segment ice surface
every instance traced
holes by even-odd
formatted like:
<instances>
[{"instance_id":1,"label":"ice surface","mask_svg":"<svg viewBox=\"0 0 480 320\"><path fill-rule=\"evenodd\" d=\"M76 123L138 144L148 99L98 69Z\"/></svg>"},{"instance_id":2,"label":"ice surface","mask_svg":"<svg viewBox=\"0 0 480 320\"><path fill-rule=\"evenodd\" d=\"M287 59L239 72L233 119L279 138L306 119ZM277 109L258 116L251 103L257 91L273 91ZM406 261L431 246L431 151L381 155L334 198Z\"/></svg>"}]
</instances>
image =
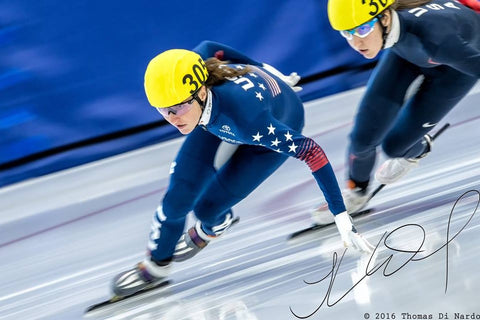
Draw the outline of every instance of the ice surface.
<instances>
[{"instance_id":1,"label":"ice surface","mask_svg":"<svg viewBox=\"0 0 480 320\"><path fill-rule=\"evenodd\" d=\"M455 319L455 313L465 316L480 315L478 292L480 288L479 257L479 214L474 214L479 194L471 191L457 204L449 222L449 216L456 200L468 190L480 190L480 85L473 90L441 123L450 122L452 127L436 141L432 154L422 160L420 166L398 183L386 187L371 202L375 213L356 219L357 229L375 245L387 231L387 245L398 250L411 251L424 250L416 255L387 248L382 240L374 260L347 250L345 254L335 227L329 227L315 234L293 242L287 242L287 235L310 224L309 211L323 199L306 164L291 158L251 195L234 208L241 221L230 232L189 261L175 264L172 275L173 286L123 303L94 315L95 319L202 319L284 320L300 317L308 319L366 319L368 312L370 319L413 319L431 315L435 319ZM168 183L168 167L182 140L172 141L38 179L0 189L0 319L81 319L86 308L109 297L111 277L143 258L152 216ZM345 169L344 156L354 111L364 89L360 89L308 103L305 134L314 138L324 148L342 184ZM417 258L426 257L439 248L438 252L422 260Z\"/></svg>"}]
</instances>

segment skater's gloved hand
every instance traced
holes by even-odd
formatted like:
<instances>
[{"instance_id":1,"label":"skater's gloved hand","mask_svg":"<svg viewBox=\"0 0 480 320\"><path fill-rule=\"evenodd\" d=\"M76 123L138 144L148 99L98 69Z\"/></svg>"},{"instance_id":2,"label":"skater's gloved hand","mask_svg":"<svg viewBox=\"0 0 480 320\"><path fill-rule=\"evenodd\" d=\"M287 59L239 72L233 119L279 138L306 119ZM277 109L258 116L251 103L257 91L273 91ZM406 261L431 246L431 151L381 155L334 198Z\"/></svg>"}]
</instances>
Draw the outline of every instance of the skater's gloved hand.
<instances>
[{"instance_id":1,"label":"skater's gloved hand","mask_svg":"<svg viewBox=\"0 0 480 320\"><path fill-rule=\"evenodd\" d=\"M279 71L275 68L265 63L262 64L262 65L264 69L268 71L276 76L286 83L296 92L300 92L303 88L295 85L300 81L300 76L295 72L294 72L289 75L285 75Z\"/></svg>"},{"instance_id":2,"label":"skater's gloved hand","mask_svg":"<svg viewBox=\"0 0 480 320\"><path fill-rule=\"evenodd\" d=\"M353 226L351 218L346 211L338 214L334 217L335 222L345 246L350 247L362 252L369 253L373 252L374 248L369 242L360 235L358 233L354 226Z\"/></svg>"}]
</instances>

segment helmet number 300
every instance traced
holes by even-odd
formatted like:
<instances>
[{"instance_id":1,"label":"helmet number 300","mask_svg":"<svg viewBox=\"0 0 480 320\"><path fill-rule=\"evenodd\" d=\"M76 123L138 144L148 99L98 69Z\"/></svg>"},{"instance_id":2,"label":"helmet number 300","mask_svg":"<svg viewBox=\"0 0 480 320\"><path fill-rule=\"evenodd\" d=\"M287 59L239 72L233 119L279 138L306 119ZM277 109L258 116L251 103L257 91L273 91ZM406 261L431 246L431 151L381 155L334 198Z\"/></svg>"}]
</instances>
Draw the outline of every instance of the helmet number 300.
<instances>
[{"instance_id":1,"label":"helmet number 300","mask_svg":"<svg viewBox=\"0 0 480 320\"><path fill-rule=\"evenodd\" d=\"M198 60L198 65L197 63L193 64L192 69L192 73L190 74L186 74L183 78L182 80L183 84L189 85L191 88L190 93L193 94L205 83L207 77L205 72L206 70L206 66L202 59L200 57Z\"/></svg>"},{"instance_id":2,"label":"helmet number 300","mask_svg":"<svg viewBox=\"0 0 480 320\"><path fill-rule=\"evenodd\" d=\"M369 1L368 5L370 6L371 10L369 13L372 17L376 16L380 11L381 13L381 9L385 8L387 4L387 0L362 0L362 4L366 4L366 1Z\"/></svg>"}]
</instances>

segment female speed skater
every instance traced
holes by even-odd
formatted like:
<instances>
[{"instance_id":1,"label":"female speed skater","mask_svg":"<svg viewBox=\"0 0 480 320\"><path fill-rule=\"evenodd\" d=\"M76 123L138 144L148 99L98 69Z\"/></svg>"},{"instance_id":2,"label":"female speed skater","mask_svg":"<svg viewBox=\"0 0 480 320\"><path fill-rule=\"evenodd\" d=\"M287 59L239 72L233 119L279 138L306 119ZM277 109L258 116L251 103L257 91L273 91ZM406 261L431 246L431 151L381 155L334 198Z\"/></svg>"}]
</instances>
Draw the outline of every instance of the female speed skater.
<instances>
[{"instance_id":1,"label":"female speed skater","mask_svg":"<svg viewBox=\"0 0 480 320\"><path fill-rule=\"evenodd\" d=\"M166 280L173 262L186 260L192 257L225 232L231 225L233 220L232 207L246 197L283 164L289 156L304 161L309 167L329 206L344 244L368 253L374 248L358 234L347 213L337 181L331 166L323 150L315 141L302 135L301 131L304 124L304 107L294 90L299 78L295 73L285 76L271 66L257 62L229 47L215 42L204 41L192 51L179 49L165 51L151 60L145 74L145 89L148 100L167 121L187 136L171 167L169 187L153 218L147 256L133 268L116 276L113 281L113 293L118 296L128 296L152 287ZM237 149L228 161L217 170L213 167L214 158L221 141L239 145ZM192 210L198 220L194 226L183 233L187 215Z\"/></svg>"},{"instance_id":2,"label":"female speed skater","mask_svg":"<svg viewBox=\"0 0 480 320\"><path fill-rule=\"evenodd\" d=\"M390 184L401 178L432 150L432 140L428 132L457 105L475 84L480 76L480 15L473 10L480 9L480 2L476 0L477 8L470 8L452 0L366 0L362 1L328 0L328 17L333 29L338 30L352 48L368 59L375 58L381 50L385 51L368 82L366 91L360 103L349 138L348 156L347 187L342 191L347 209L350 214L357 212L365 206L370 198L368 190L376 158L377 147L381 146L388 159L375 173L375 179L382 184ZM323 205L312 214L318 223L325 223L331 220ZM407 90L417 77L422 82L410 97L406 97Z\"/></svg>"}]
</instances>

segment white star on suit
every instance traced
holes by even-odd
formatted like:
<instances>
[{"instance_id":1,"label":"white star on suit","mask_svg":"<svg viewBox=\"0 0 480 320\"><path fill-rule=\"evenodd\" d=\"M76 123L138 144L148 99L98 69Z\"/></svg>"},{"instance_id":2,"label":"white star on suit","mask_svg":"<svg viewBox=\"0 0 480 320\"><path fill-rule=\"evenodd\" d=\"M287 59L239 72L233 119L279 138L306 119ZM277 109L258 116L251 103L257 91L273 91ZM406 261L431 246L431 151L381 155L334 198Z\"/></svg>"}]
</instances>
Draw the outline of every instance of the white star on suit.
<instances>
[{"instance_id":1,"label":"white star on suit","mask_svg":"<svg viewBox=\"0 0 480 320\"><path fill-rule=\"evenodd\" d=\"M274 125L270 124L267 128L269 132L268 131L268 135L273 134L275 134L275 129L277 128L272 126Z\"/></svg>"},{"instance_id":2,"label":"white star on suit","mask_svg":"<svg viewBox=\"0 0 480 320\"><path fill-rule=\"evenodd\" d=\"M259 92L255 92L256 98L257 98L261 101L264 99L261 93Z\"/></svg>"},{"instance_id":3,"label":"white star on suit","mask_svg":"<svg viewBox=\"0 0 480 320\"><path fill-rule=\"evenodd\" d=\"M278 145L281 141L277 138L273 141L271 141L271 146L278 146Z\"/></svg>"},{"instance_id":4,"label":"white star on suit","mask_svg":"<svg viewBox=\"0 0 480 320\"><path fill-rule=\"evenodd\" d=\"M296 149L298 146L294 144L294 142L292 142L292 144L288 146L289 148L289 152L293 152L296 153Z\"/></svg>"},{"instance_id":5,"label":"white star on suit","mask_svg":"<svg viewBox=\"0 0 480 320\"><path fill-rule=\"evenodd\" d=\"M250 71L249 75L255 78L257 78L257 75L255 73L251 72Z\"/></svg>"},{"instance_id":6,"label":"white star on suit","mask_svg":"<svg viewBox=\"0 0 480 320\"><path fill-rule=\"evenodd\" d=\"M266 90L266 88L263 83L259 83L259 85L258 85L261 89Z\"/></svg>"},{"instance_id":7,"label":"white star on suit","mask_svg":"<svg viewBox=\"0 0 480 320\"><path fill-rule=\"evenodd\" d=\"M276 151L278 153L279 153L283 152L279 149L275 149L277 150L273 150Z\"/></svg>"},{"instance_id":8,"label":"white star on suit","mask_svg":"<svg viewBox=\"0 0 480 320\"><path fill-rule=\"evenodd\" d=\"M236 68L240 70L243 70L245 68L243 66L239 65L237 65Z\"/></svg>"},{"instance_id":9,"label":"white star on suit","mask_svg":"<svg viewBox=\"0 0 480 320\"><path fill-rule=\"evenodd\" d=\"M289 132L288 130L286 134L283 135L286 137L286 141L293 141L292 136Z\"/></svg>"},{"instance_id":10,"label":"white star on suit","mask_svg":"<svg viewBox=\"0 0 480 320\"><path fill-rule=\"evenodd\" d=\"M253 137L253 141L257 141L260 142L260 140L263 136L264 135L260 135L258 131L257 134L252 136Z\"/></svg>"}]
</instances>

